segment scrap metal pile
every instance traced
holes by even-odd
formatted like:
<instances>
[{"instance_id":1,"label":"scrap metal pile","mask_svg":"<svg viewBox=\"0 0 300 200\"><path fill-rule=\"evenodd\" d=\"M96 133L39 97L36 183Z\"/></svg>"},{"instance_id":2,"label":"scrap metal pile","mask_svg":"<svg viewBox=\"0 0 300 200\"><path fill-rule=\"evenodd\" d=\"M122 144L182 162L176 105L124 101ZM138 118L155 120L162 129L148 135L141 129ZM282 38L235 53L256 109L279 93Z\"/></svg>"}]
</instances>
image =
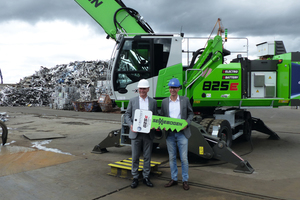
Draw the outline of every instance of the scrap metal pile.
<instances>
[{"instance_id":1,"label":"scrap metal pile","mask_svg":"<svg viewBox=\"0 0 300 200\"><path fill-rule=\"evenodd\" d=\"M4 122L8 121L7 117L9 117L6 112L0 112L0 121Z\"/></svg>"},{"instance_id":2,"label":"scrap metal pile","mask_svg":"<svg viewBox=\"0 0 300 200\"><path fill-rule=\"evenodd\" d=\"M0 106L49 106L55 109L73 109L72 101L91 101L99 98L99 96L107 91L106 74L108 63L103 61L84 61L80 62L76 61L68 64L57 65L52 68L48 68L41 66L41 69L31 76L23 78L21 81L14 86L6 86L0 90Z\"/></svg>"}]
</instances>

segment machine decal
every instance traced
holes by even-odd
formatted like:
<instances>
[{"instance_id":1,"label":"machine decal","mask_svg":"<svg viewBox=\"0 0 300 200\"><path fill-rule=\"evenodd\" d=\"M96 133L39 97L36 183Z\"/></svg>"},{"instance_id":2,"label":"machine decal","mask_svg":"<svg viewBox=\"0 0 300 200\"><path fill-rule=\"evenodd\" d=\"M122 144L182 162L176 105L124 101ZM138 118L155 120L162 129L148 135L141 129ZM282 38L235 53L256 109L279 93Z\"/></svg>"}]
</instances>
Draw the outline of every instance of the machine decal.
<instances>
[{"instance_id":1,"label":"machine decal","mask_svg":"<svg viewBox=\"0 0 300 200\"><path fill-rule=\"evenodd\" d=\"M237 85L238 87L239 83L231 83L230 88L231 91L237 91L238 90Z\"/></svg>"},{"instance_id":2,"label":"machine decal","mask_svg":"<svg viewBox=\"0 0 300 200\"><path fill-rule=\"evenodd\" d=\"M89 0L87 1L91 2L92 5L95 1L95 8L96 8L102 4L104 2L102 1L99 2L99 0Z\"/></svg>"},{"instance_id":3,"label":"machine decal","mask_svg":"<svg viewBox=\"0 0 300 200\"><path fill-rule=\"evenodd\" d=\"M225 74L238 74L239 72L239 70L223 70L222 73Z\"/></svg>"},{"instance_id":4,"label":"machine decal","mask_svg":"<svg viewBox=\"0 0 300 200\"><path fill-rule=\"evenodd\" d=\"M289 103L289 100L280 100L277 102L282 103Z\"/></svg>"},{"instance_id":5,"label":"machine decal","mask_svg":"<svg viewBox=\"0 0 300 200\"><path fill-rule=\"evenodd\" d=\"M135 92L133 93L138 93L138 89L135 89L131 91Z\"/></svg>"},{"instance_id":6,"label":"machine decal","mask_svg":"<svg viewBox=\"0 0 300 200\"><path fill-rule=\"evenodd\" d=\"M231 83L231 85L229 81L205 81L203 84L203 90L210 91L210 90L215 91L227 91L228 89L232 91L234 91L238 90L237 85L238 87L239 83Z\"/></svg>"},{"instance_id":7,"label":"machine decal","mask_svg":"<svg viewBox=\"0 0 300 200\"><path fill-rule=\"evenodd\" d=\"M229 94L225 94L221 95L221 98L227 98L231 95Z\"/></svg>"},{"instance_id":8,"label":"machine decal","mask_svg":"<svg viewBox=\"0 0 300 200\"><path fill-rule=\"evenodd\" d=\"M228 90L229 86L229 81L221 81L223 82L217 81L205 81L203 84L203 90L211 90L215 91L224 90Z\"/></svg>"},{"instance_id":9,"label":"machine decal","mask_svg":"<svg viewBox=\"0 0 300 200\"><path fill-rule=\"evenodd\" d=\"M204 147L203 146L199 146L199 154L202 155L204 154Z\"/></svg>"},{"instance_id":10,"label":"machine decal","mask_svg":"<svg viewBox=\"0 0 300 200\"><path fill-rule=\"evenodd\" d=\"M205 75L205 79L212 71L212 70L210 67L209 69L205 69L201 75L201 77L204 77Z\"/></svg>"},{"instance_id":11,"label":"machine decal","mask_svg":"<svg viewBox=\"0 0 300 200\"><path fill-rule=\"evenodd\" d=\"M240 76L222 76L222 79L227 79L225 80L231 79L235 80L240 78L238 77Z\"/></svg>"}]
</instances>

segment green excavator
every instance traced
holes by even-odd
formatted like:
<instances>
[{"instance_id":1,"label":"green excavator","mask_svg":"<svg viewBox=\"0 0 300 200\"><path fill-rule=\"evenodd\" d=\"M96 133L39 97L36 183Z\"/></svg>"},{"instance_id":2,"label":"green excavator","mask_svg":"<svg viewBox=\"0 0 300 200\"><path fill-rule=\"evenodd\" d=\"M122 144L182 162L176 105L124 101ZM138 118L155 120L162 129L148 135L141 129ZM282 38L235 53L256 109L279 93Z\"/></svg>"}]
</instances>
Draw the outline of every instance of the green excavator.
<instances>
[{"instance_id":1,"label":"green excavator","mask_svg":"<svg viewBox=\"0 0 300 200\"><path fill-rule=\"evenodd\" d=\"M112 38L116 44L113 51L108 76L110 83L110 99L123 110L126 109L130 98L137 95L137 84L140 79L147 79L151 85L148 95L156 99L160 108L162 99L170 95L167 84L171 78L178 78L182 84L179 94L189 98L196 116L191 125L192 134L189 144L189 152L207 159L216 158L237 165L235 172L252 173L254 170L250 164L230 149L233 139L242 138L250 141L252 129L269 135L271 139L281 139L276 133L267 127L261 119L253 117L247 109L252 108L276 108L280 106L300 106L300 100L300 52L293 52L287 53L282 41L263 43L257 45L260 59L251 60L239 54L229 63L224 62L226 56L232 53L223 47L227 38L226 31L223 38L224 28L220 26L218 33L213 39L209 39L204 47L193 51L183 48L182 41L196 41L191 37L184 37L184 33L174 34L156 34L149 25L137 11L128 7L120 0L75 0L104 30L107 34L107 38ZM128 136L129 127L125 124L122 117L122 125L121 129L111 131L106 138L93 148L93 152L100 153L106 152L108 147L131 145ZM159 131L154 140L155 147L166 140L164 131ZM183 65L182 58L190 58L187 65Z\"/></svg>"}]
</instances>

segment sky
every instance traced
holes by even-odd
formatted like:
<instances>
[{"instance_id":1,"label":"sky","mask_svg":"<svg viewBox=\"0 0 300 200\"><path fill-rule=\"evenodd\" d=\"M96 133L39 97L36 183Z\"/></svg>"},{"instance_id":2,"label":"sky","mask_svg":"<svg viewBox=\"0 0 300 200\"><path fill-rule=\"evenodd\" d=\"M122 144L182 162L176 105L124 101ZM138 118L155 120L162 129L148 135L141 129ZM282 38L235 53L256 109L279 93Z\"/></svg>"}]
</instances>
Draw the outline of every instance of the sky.
<instances>
[{"instance_id":1,"label":"sky","mask_svg":"<svg viewBox=\"0 0 300 200\"><path fill-rule=\"evenodd\" d=\"M60 64L67 64L74 61L109 60L115 44L114 40L106 38L106 34L100 25L93 20L74 0L53 0L49 1L35 0L21 0L15 1L1 0L0 5L0 68L2 72L4 83L17 83L23 78L32 75L42 67L52 68ZM209 37L218 18L221 18L222 25L228 29L228 39L232 38L225 48L231 51L244 51L248 48L248 55L249 59L255 59L257 51L256 44L267 41L282 40L288 52L300 51L300 26L298 10L300 6L300 0L211 0L138 0L122 0L125 5L138 11L153 29L155 33L178 33L183 32L185 36ZM245 40L232 43L233 38L248 38L248 44ZM216 35L215 31L212 36Z\"/></svg>"}]
</instances>

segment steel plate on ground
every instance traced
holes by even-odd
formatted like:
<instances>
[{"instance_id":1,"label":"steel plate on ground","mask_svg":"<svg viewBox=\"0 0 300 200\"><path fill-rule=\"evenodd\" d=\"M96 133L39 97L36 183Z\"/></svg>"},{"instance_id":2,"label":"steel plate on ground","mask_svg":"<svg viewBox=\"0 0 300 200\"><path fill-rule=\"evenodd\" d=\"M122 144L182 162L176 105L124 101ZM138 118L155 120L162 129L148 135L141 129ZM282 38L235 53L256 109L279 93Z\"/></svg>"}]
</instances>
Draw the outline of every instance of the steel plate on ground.
<instances>
[{"instance_id":1,"label":"steel plate on ground","mask_svg":"<svg viewBox=\"0 0 300 200\"><path fill-rule=\"evenodd\" d=\"M30 140L34 140L47 139L65 138L65 136L55 133L43 132L39 132L35 133L29 133L23 134L24 136L25 137Z\"/></svg>"}]
</instances>

